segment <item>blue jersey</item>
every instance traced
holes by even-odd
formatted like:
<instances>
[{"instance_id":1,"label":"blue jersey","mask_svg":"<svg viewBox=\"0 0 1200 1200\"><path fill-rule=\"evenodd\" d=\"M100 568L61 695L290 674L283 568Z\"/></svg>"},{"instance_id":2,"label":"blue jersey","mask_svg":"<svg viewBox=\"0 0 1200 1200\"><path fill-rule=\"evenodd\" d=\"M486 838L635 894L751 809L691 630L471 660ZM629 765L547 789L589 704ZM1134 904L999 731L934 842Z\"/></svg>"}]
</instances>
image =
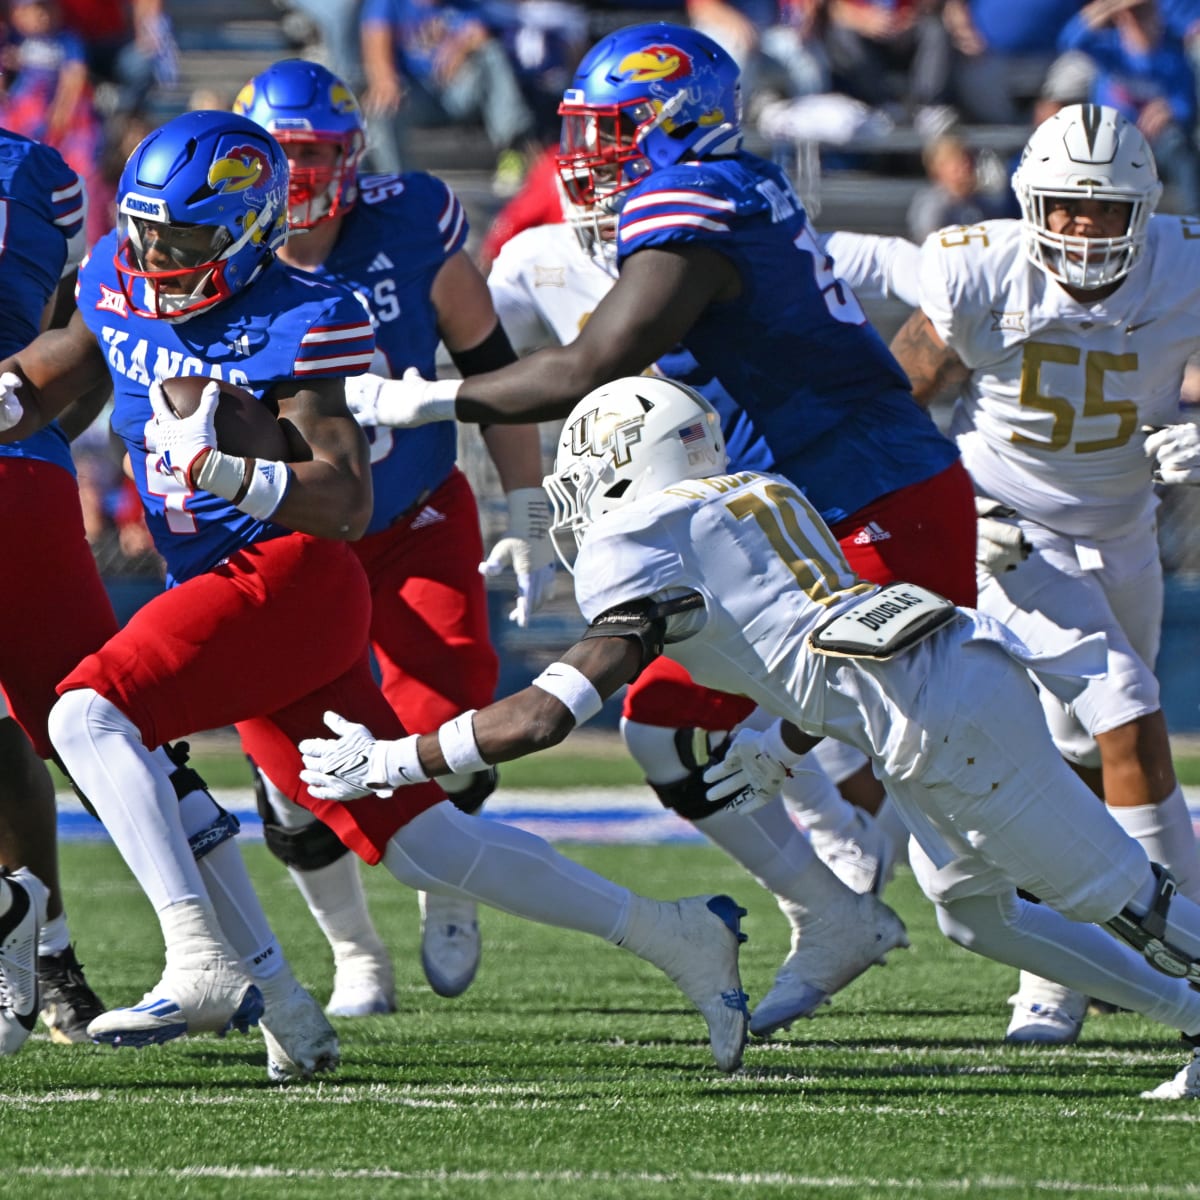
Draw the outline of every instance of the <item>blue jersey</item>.
<instances>
[{"instance_id":1,"label":"blue jersey","mask_svg":"<svg viewBox=\"0 0 1200 1200\"><path fill-rule=\"evenodd\" d=\"M408 367L417 367L425 378L436 377L435 353L440 339L431 293L434 279L445 262L465 245L468 225L462 205L446 183L421 172L396 176L370 176L361 181L358 202L345 217L336 244L316 274L349 287L363 299L371 312L378 344L374 371L398 379ZM443 483L456 463L456 425L452 422L436 422L407 431L376 427L365 430L372 444L372 468L375 502L368 534L384 529L421 497Z\"/></svg>"},{"instance_id":2,"label":"blue jersey","mask_svg":"<svg viewBox=\"0 0 1200 1200\"><path fill-rule=\"evenodd\" d=\"M800 486L828 524L838 523L883 495L934 476L956 461L957 450L913 399L907 377L867 319L850 287L835 275L831 258L820 249L802 206L780 169L747 153L727 159L682 164L653 171L629 192L618 221L618 262L645 248L702 244L726 256L738 270L743 290L733 302L710 305L682 340L684 346L745 410L775 459L775 469Z\"/></svg>"},{"instance_id":3,"label":"blue jersey","mask_svg":"<svg viewBox=\"0 0 1200 1200\"><path fill-rule=\"evenodd\" d=\"M85 195L80 178L52 147L0 130L0 287L5 297L0 309L0 356L14 355L38 335L43 308L54 293L67 262L69 241L80 236L86 213ZM0 446L0 456L33 458L53 462L74 473L67 439L54 423L20 442Z\"/></svg>"},{"instance_id":4,"label":"blue jersey","mask_svg":"<svg viewBox=\"0 0 1200 1200\"><path fill-rule=\"evenodd\" d=\"M375 341L368 316L356 295L272 260L252 284L225 301L179 322L138 316L129 310L113 264L119 236L113 231L99 241L80 271L77 299L80 314L105 354L114 385L113 429L125 443L154 543L167 564L168 586L201 574L245 546L288 533L285 528L253 519L222 498L181 486L171 474L155 470L156 455L146 452L144 429L152 414L148 396L150 382L182 375L209 376L234 383L263 397L278 380L338 377L364 372L371 360Z\"/></svg>"}]
</instances>

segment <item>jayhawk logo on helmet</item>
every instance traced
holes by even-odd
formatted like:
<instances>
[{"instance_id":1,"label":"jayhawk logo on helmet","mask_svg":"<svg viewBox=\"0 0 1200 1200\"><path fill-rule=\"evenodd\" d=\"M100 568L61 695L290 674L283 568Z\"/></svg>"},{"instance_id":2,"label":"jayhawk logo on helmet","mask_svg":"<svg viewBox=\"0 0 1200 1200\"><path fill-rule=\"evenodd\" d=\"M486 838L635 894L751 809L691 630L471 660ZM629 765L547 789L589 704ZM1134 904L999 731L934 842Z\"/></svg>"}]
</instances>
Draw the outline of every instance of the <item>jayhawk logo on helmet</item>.
<instances>
[{"instance_id":1,"label":"jayhawk logo on helmet","mask_svg":"<svg viewBox=\"0 0 1200 1200\"><path fill-rule=\"evenodd\" d=\"M351 90L339 82L331 86L329 92L329 103L332 110L337 113L345 115L357 112L359 108L357 101Z\"/></svg>"},{"instance_id":2,"label":"jayhawk logo on helmet","mask_svg":"<svg viewBox=\"0 0 1200 1200\"><path fill-rule=\"evenodd\" d=\"M208 171L207 182L214 192L238 192L270 179L271 166L263 150L257 147L242 145L232 149L212 163Z\"/></svg>"},{"instance_id":3,"label":"jayhawk logo on helmet","mask_svg":"<svg viewBox=\"0 0 1200 1200\"><path fill-rule=\"evenodd\" d=\"M672 81L686 76L692 72L692 61L689 55L674 46L664 44L648 46L625 56L617 66L614 72L615 77L626 82Z\"/></svg>"}]
</instances>

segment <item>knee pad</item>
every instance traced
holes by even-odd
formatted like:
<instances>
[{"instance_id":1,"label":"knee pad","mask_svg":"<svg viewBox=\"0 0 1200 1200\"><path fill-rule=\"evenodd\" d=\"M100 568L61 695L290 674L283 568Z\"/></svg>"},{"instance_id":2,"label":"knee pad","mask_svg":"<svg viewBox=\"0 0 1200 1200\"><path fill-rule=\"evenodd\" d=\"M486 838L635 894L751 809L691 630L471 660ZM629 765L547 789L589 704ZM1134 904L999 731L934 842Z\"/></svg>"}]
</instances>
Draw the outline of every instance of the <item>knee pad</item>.
<instances>
[{"instance_id":1,"label":"knee pad","mask_svg":"<svg viewBox=\"0 0 1200 1200\"><path fill-rule=\"evenodd\" d=\"M1156 894L1149 910L1144 916L1140 916L1127 907L1106 923L1108 928L1141 954L1156 969L1169 976L1186 979L1193 985L1200 985L1200 962L1166 941L1166 919L1170 904L1177 890L1175 879L1166 868L1156 863L1150 863L1156 882Z\"/></svg>"},{"instance_id":2,"label":"knee pad","mask_svg":"<svg viewBox=\"0 0 1200 1200\"><path fill-rule=\"evenodd\" d=\"M433 780L442 787L451 803L461 811L469 815L476 813L498 785L498 771L495 765L467 776L448 776L438 777ZM463 784L453 791L454 785L459 783Z\"/></svg>"},{"instance_id":3,"label":"knee pad","mask_svg":"<svg viewBox=\"0 0 1200 1200\"><path fill-rule=\"evenodd\" d=\"M313 871L330 865L348 853L348 849L331 829L315 817L310 824L298 829L289 829L279 822L269 800L263 777L251 758L250 761L254 780L256 805L262 822L264 841L268 850L287 867L303 871Z\"/></svg>"}]
</instances>

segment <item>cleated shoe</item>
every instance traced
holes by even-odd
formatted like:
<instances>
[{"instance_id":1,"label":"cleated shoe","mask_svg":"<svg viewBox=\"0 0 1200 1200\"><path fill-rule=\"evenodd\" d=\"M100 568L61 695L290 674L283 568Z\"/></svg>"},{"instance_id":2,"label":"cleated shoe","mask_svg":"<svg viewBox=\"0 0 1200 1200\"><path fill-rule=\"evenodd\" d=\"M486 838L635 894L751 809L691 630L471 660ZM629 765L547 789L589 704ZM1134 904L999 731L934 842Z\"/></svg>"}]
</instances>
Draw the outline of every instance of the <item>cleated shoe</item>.
<instances>
[{"instance_id":1,"label":"cleated shoe","mask_svg":"<svg viewBox=\"0 0 1200 1200\"><path fill-rule=\"evenodd\" d=\"M815 853L837 878L854 892L880 895L893 874L894 850L888 837L871 815L862 810L856 810L854 828L848 835L834 836L815 829L809 831L809 840Z\"/></svg>"},{"instance_id":2,"label":"cleated shoe","mask_svg":"<svg viewBox=\"0 0 1200 1200\"><path fill-rule=\"evenodd\" d=\"M44 884L25 867L13 872L0 868L0 894L6 891L10 902L6 912L0 918L0 1056L14 1054L22 1047L36 1023L39 1009L39 989L36 965L39 928L44 921L48 892Z\"/></svg>"},{"instance_id":3,"label":"cleated shoe","mask_svg":"<svg viewBox=\"0 0 1200 1200\"><path fill-rule=\"evenodd\" d=\"M334 1069L340 1063L340 1050L337 1035L315 1000L301 984L294 980L278 999L270 993L269 983L266 1005L259 1022L268 1050L268 1074L271 1082L282 1083L311 1079L314 1074Z\"/></svg>"},{"instance_id":4,"label":"cleated shoe","mask_svg":"<svg viewBox=\"0 0 1200 1200\"><path fill-rule=\"evenodd\" d=\"M433 991L441 997L451 998L462 994L473 981L480 962L481 948L477 906L474 901L420 892L419 897L421 916L421 959L423 970Z\"/></svg>"},{"instance_id":5,"label":"cleated shoe","mask_svg":"<svg viewBox=\"0 0 1200 1200\"><path fill-rule=\"evenodd\" d=\"M1005 1043L1024 1045L1069 1045L1076 1042L1089 1007L1089 998L1083 994L1022 970L1018 991L1007 1000L1014 1010L1004 1038Z\"/></svg>"},{"instance_id":6,"label":"cleated shoe","mask_svg":"<svg viewBox=\"0 0 1200 1200\"><path fill-rule=\"evenodd\" d=\"M380 942L374 946L356 946L348 952L335 952L334 988L324 1011L330 1016L358 1018L379 1014L388 1014L396 1011L394 973L391 959Z\"/></svg>"},{"instance_id":7,"label":"cleated shoe","mask_svg":"<svg viewBox=\"0 0 1200 1200\"><path fill-rule=\"evenodd\" d=\"M749 1027L754 1036L763 1038L788 1027L797 1019L810 1016L822 1004L873 965L882 964L888 951L909 946L905 925L890 908L871 894L855 895L844 922L827 922L807 933L798 927L793 929L792 949L779 970L771 988L752 1014Z\"/></svg>"},{"instance_id":8,"label":"cleated shoe","mask_svg":"<svg viewBox=\"0 0 1200 1200\"><path fill-rule=\"evenodd\" d=\"M1164 1082L1153 1089L1142 1092L1139 1098L1151 1100L1169 1100L1200 1099L1200 1049L1196 1049L1186 1065L1171 1079Z\"/></svg>"},{"instance_id":9,"label":"cleated shoe","mask_svg":"<svg viewBox=\"0 0 1200 1200\"><path fill-rule=\"evenodd\" d=\"M168 967L156 988L146 994L137 1006L109 1010L93 1020L87 1029L93 1041L119 1046L142 1046L162 1043L187 1034L214 1032L221 1036L233 1029L245 1033L258 1022L264 1010L263 994L240 970L219 957L205 965L185 968Z\"/></svg>"},{"instance_id":10,"label":"cleated shoe","mask_svg":"<svg viewBox=\"0 0 1200 1200\"><path fill-rule=\"evenodd\" d=\"M41 1018L54 1042L65 1045L92 1042L86 1030L90 1022L105 1011L104 1004L88 984L73 947L69 945L63 951L38 957L37 970L41 992Z\"/></svg>"},{"instance_id":11,"label":"cleated shoe","mask_svg":"<svg viewBox=\"0 0 1200 1200\"><path fill-rule=\"evenodd\" d=\"M740 920L747 912L726 895L693 897L674 902L659 902L635 895L623 946L662 969L698 1009L708 1025L711 1052L719 1068L729 1073L739 1069L746 1040L747 996L742 988L738 967L739 945L747 939L740 929Z\"/></svg>"}]
</instances>

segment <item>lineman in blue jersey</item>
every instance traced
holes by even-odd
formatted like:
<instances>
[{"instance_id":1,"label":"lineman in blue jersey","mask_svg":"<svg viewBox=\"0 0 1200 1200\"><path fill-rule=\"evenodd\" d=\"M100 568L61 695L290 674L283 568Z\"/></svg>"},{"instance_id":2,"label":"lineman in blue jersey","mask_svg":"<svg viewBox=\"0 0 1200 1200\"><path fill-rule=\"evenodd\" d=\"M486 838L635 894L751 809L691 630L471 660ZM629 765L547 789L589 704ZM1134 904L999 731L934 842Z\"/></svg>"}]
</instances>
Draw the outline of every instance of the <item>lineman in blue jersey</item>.
<instances>
[{"instance_id":1,"label":"lineman in blue jersey","mask_svg":"<svg viewBox=\"0 0 1200 1200\"><path fill-rule=\"evenodd\" d=\"M56 422L20 442L0 446L0 489L6 517L0 529L0 556L13 583L6 598L5 632L0 648L0 866L16 871L15 883L0 882L0 905L9 910L0 921L0 998L0 1042L0 1054L16 1052L39 1014L31 993L27 1013L17 1011L32 979L5 955L24 938L36 941L43 1017L55 1042L85 1041L87 1023L104 1010L101 1002L85 981L70 942L58 876L53 783L42 760L53 754L46 723L60 678L118 627L87 542L67 437ZM60 306L69 312L75 270L83 254L86 198L82 181L53 148L0 131L0 282L5 294L0 310L0 353L11 354L32 340L42 327L57 323ZM19 892L32 898L19 923L11 897Z\"/></svg>"},{"instance_id":2,"label":"lineman in blue jersey","mask_svg":"<svg viewBox=\"0 0 1200 1200\"><path fill-rule=\"evenodd\" d=\"M561 418L582 395L613 376L643 369L676 344L682 344L748 413L775 458L776 469L799 484L837 535L857 572L871 579L916 578L959 601L974 598L974 516L970 485L953 446L914 403L906 377L827 256L820 251L801 204L777 167L742 151L736 65L710 38L670 24L648 24L617 31L588 52L564 96L560 172L571 202L598 215L618 211L617 257L621 276L571 345L541 351L504 370L459 381L402 380L383 388L388 423L408 425L450 418L485 422Z\"/></svg>"},{"instance_id":3,"label":"lineman in blue jersey","mask_svg":"<svg viewBox=\"0 0 1200 1200\"><path fill-rule=\"evenodd\" d=\"M462 374L474 374L516 361L483 280L466 251L467 223L461 203L442 181L423 173L357 178L365 135L360 110L346 84L320 65L293 58L276 64L245 84L233 107L273 133L290 158L290 238L279 254L283 261L353 289L371 312L377 338L376 369L385 377L398 377L408 368L431 374L442 338ZM486 595L480 569L495 570L512 557L520 590L513 616L522 626L544 597L554 573L538 436L534 426L495 426L483 435L508 498L510 530L485 565L476 502L456 462L456 429L447 423L401 432L377 425L367 414L360 416L371 444L374 508L366 536L354 546L372 585L371 641L386 696L409 730L431 731L455 713L491 702L498 677L498 659L489 639ZM288 867L335 953L335 987L327 1011L344 1017L395 1011L391 960L370 919L356 863L322 824L287 799L266 778L260 797L268 846ZM422 965L435 992L453 997L466 989L475 973L481 949L475 905L422 892ZM456 802L466 812L476 811L496 785L494 770L450 780Z\"/></svg>"},{"instance_id":4,"label":"lineman in blue jersey","mask_svg":"<svg viewBox=\"0 0 1200 1200\"><path fill-rule=\"evenodd\" d=\"M698 32L662 23L617 30L587 53L564 96L560 175L571 202L602 220L616 212L619 277L573 343L540 351L508 368L459 381L401 380L381 387L377 408L387 423L406 426L436 420L517 421L565 416L579 398L611 378L642 370L680 343L749 415L782 474L799 486L832 529L854 571L875 583L914 580L962 604L975 600L975 515L971 485L954 446L913 401L907 378L818 244L801 204L777 167L740 150L738 68L721 48ZM696 818L707 812L697 769L692 768L672 806ZM649 690L672 668L651 664L635 687ZM786 962L779 981L800 1012L804 989L792 987ZM788 1012L773 993L759 1012Z\"/></svg>"}]
</instances>

